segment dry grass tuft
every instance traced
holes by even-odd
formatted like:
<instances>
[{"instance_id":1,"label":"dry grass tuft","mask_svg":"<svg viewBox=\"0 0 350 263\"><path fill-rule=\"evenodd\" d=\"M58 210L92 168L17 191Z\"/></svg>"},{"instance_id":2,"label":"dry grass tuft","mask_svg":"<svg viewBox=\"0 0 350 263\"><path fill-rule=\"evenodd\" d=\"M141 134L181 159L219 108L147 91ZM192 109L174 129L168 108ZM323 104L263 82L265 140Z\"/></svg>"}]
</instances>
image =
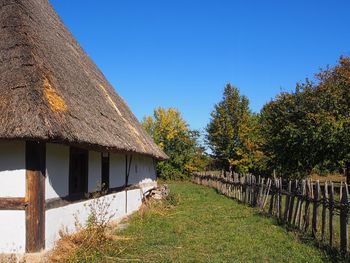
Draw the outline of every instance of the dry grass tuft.
<instances>
[{"instance_id":1,"label":"dry grass tuft","mask_svg":"<svg viewBox=\"0 0 350 263\"><path fill-rule=\"evenodd\" d=\"M61 239L57 243L54 249L50 252L48 256L49 262L57 263L70 262L74 262L78 260L78 258L82 258L86 260L91 260L91 255L94 255L96 251L102 251L108 242L112 242L114 238L108 234L106 228L94 227L87 227L78 232L73 234L61 233Z\"/></svg>"},{"instance_id":2,"label":"dry grass tuft","mask_svg":"<svg viewBox=\"0 0 350 263\"><path fill-rule=\"evenodd\" d=\"M18 262L18 258L17 257L15 254L0 254L0 262L13 263L14 263Z\"/></svg>"},{"instance_id":3,"label":"dry grass tuft","mask_svg":"<svg viewBox=\"0 0 350 263\"><path fill-rule=\"evenodd\" d=\"M60 231L60 239L53 250L48 254L48 261L56 263L71 262L77 262L82 260L90 262L94 262L94 257L100 257L104 250L108 248L115 238L111 229L112 228L111 221L114 215L108 212L111 204L104 199L99 197L98 193L92 203L88 205L90 212L88 219L85 225L82 225L76 218L76 227L78 231L76 233L70 234L65 231Z\"/></svg>"}]
</instances>

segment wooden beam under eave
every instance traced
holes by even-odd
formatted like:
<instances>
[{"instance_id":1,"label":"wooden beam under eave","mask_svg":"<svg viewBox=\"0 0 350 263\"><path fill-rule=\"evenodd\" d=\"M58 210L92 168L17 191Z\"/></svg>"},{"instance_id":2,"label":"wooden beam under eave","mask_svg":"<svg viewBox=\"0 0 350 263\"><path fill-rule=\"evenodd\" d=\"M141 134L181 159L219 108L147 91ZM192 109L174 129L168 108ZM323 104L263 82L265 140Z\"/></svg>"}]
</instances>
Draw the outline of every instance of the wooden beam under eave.
<instances>
[{"instance_id":1,"label":"wooden beam under eave","mask_svg":"<svg viewBox=\"0 0 350 263\"><path fill-rule=\"evenodd\" d=\"M45 248L45 185L46 163L45 156L46 158L46 150L45 143L30 141L26 141L26 194L25 201L27 202L26 211L26 253L32 253L39 252Z\"/></svg>"}]
</instances>

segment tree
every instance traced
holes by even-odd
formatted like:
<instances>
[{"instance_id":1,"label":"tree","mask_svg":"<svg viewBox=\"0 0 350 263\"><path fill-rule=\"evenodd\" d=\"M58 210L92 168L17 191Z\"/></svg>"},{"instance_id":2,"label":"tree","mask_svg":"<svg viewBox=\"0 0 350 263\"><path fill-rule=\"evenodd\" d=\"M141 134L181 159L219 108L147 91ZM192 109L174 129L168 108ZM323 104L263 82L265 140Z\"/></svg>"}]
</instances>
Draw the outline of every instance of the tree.
<instances>
[{"instance_id":1,"label":"tree","mask_svg":"<svg viewBox=\"0 0 350 263\"><path fill-rule=\"evenodd\" d=\"M289 177L303 177L314 171L321 173L337 172L339 168L350 163L350 124L350 58L341 58L339 64L334 67L323 70L317 75L316 84L307 80L302 84L298 84L294 92L279 94L275 99L264 106L261 112L262 132L265 142L263 148L270 161L270 165L274 167L282 174Z\"/></svg>"},{"instance_id":2,"label":"tree","mask_svg":"<svg viewBox=\"0 0 350 263\"><path fill-rule=\"evenodd\" d=\"M241 95L238 89L230 84L227 84L224 90L222 101L215 105L212 113L211 114L211 119L206 129L207 133L206 139L215 159L219 161L223 169L228 170L234 170L238 172L247 172L253 169L256 160L261 158L263 154L260 150L260 137L257 131L258 121L259 116L251 113L249 109L249 101L246 97Z\"/></svg>"},{"instance_id":3,"label":"tree","mask_svg":"<svg viewBox=\"0 0 350 263\"><path fill-rule=\"evenodd\" d=\"M203 169L206 164L206 158L204 148L198 144L199 132L197 131L190 130L188 125L182 117L180 112L173 108L165 109L161 107L155 109L153 116L145 116L142 123L146 130L163 151L169 156L169 160L159 162L157 165L157 171L160 177L164 179L183 179L189 177L194 171Z\"/></svg>"}]
</instances>

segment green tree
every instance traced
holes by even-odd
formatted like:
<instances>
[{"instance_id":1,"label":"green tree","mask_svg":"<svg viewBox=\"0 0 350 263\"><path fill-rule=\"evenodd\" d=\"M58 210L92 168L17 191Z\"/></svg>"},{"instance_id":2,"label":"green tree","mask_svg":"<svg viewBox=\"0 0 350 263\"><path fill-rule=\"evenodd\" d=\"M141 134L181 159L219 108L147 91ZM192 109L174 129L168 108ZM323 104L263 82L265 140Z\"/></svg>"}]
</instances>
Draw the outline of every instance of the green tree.
<instances>
[{"instance_id":1,"label":"green tree","mask_svg":"<svg viewBox=\"0 0 350 263\"><path fill-rule=\"evenodd\" d=\"M173 108L165 109L161 107L155 109L153 116L145 116L142 123L146 130L152 137L155 141L169 157L167 161L162 161L157 164L157 171L160 177L164 179L182 179L187 178L195 171L204 169L207 162L207 158L205 154L204 148L198 144L199 132L197 131L190 130L188 125L182 117L180 112Z\"/></svg>"},{"instance_id":2,"label":"green tree","mask_svg":"<svg viewBox=\"0 0 350 263\"><path fill-rule=\"evenodd\" d=\"M247 97L241 95L238 89L230 84L227 84L224 90L222 101L215 105L212 113L211 114L211 119L206 129L207 133L206 139L215 159L218 160L222 167L226 170L230 169L239 172L247 172L253 169L258 160L262 159L263 153L260 151L261 137L257 131L259 124L258 120L259 116L251 113L249 109L249 101Z\"/></svg>"},{"instance_id":3,"label":"green tree","mask_svg":"<svg viewBox=\"0 0 350 263\"><path fill-rule=\"evenodd\" d=\"M339 64L334 67L323 70L317 75L316 84L307 80L302 84L298 84L294 92L290 93L281 93L272 101L266 104L261 112L261 124L264 141L263 148L271 166L275 168L282 174L289 177L303 177L314 171L321 173L335 172L350 161L349 150L350 135L349 131L350 115L349 105L350 101L350 58L341 58Z\"/></svg>"}]
</instances>

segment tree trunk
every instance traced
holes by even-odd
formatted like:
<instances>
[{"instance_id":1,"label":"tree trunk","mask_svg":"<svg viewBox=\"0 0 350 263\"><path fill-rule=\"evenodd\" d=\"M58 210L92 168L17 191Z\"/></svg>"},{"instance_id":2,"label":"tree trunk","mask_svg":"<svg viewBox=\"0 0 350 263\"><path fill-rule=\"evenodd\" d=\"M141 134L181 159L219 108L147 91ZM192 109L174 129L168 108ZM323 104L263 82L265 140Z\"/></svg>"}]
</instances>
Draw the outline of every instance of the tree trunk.
<instances>
[{"instance_id":1,"label":"tree trunk","mask_svg":"<svg viewBox=\"0 0 350 263\"><path fill-rule=\"evenodd\" d=\"M345 164L345 171L346 181L349 186L350 183L350 163L348 160Z\"/></svg>"}]
</instances>

